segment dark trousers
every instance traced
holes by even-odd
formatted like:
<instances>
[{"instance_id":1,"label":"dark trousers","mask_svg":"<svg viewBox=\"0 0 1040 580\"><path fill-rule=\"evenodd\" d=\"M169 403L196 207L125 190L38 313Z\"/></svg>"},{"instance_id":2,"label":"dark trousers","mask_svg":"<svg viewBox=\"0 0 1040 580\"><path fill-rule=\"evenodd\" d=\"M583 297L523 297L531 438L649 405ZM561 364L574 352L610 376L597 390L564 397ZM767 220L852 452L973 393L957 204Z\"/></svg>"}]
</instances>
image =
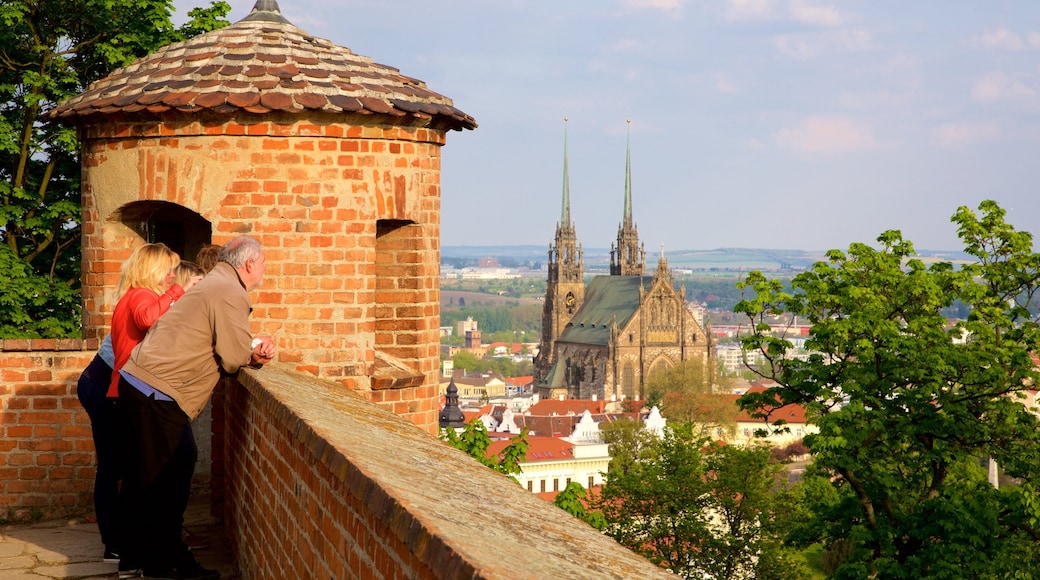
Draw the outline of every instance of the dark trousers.
<instances>
[{"instance_id":1,"label":"dark trousers","mask_svg":"<svg viewBox=\"0 0 1040 580\"><path fill-rule=\"evenodd\" d=\"M90 418L92 434L96 452L96 471L94 489L94 504L97 521L102 541L108 549L119 553L118 515L119 473L119 449L115 413L115 399L109 399L106 395L110 383L112 370L101 357L96 356L80 376L77 387L78 398Z\"/></svg>"},{"instance_id":2,"label":"dark trousers","mask_svg":"<svg viewBox=\"0 0 1040 580\"><path fill-rule=\"evenodd\" d=\"M118 421L121 438L120 443L123 478L119 498L122 558L145 568L164 569L181 564L192 557L181 539L184 512L188 502L197 455L197 449L188 417L175 402L157 400L138 391L121 377L119 381Z\"/></svg>"}]
</instances>

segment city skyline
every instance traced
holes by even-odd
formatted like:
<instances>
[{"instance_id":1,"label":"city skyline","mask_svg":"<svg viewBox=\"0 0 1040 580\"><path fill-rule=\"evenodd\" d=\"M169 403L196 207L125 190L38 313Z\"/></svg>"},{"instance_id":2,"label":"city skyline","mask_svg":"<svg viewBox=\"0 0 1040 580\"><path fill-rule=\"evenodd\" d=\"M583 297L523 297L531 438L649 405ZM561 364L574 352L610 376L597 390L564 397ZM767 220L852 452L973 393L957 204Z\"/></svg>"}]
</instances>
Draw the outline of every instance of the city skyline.
<instances>
[{"instance_id":1,"label":"city skyline","mask_svg":"<svg viewBox=\"0 0 1040 580\"><path fill-rule=\"evenodd\" d=\"M571 208L579 239L587 247L609 247L622 220L627 130L631 130L633 213L648 252L725 247L825 249L872 241L885 229L899 229L918 249L960 250L951 216L961 204L975 208L982 199L996 199L1015 227L1040 235L1040 196L1030 195L1040 171L1030 154L1040 140L1040 7L1022 0L981 3L772 0L621 0L549 4L537 2L319 2L315 0L278 0L283 15L300 28L420 79L478 120L477 130L450 133L442 153L442 245L548 245L560 216L565 125L567 134ZM254 5L254 0L232 0L229 21L241 20ZM201 1L175 0L177 23Z\"/></svg>"}]
</instances>

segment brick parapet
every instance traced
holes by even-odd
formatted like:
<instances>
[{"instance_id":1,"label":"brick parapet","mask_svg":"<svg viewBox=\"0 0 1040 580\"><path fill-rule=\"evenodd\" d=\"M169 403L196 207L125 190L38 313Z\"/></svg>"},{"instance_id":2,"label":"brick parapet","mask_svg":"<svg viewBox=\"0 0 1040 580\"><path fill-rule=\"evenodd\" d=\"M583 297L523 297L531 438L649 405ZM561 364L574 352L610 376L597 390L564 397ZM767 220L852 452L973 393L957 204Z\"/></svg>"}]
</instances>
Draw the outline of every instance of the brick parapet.
<instances>
[{"instance_id":1,"label":"brick parapet","mask_svg":"<svg viewBox=\"0 0 1040 580\"><path fill-rule=\"evenodd\" d=\"M93 508L94 453L89 419L79 402L76 392L77 380L96 352L97 339L7 339L0 341L0 517L14 521L22 521L33 518L51 519L88 512Z\"/></svg>"},{"instance_id":2,"label":"brick parapet","mask_svg":"<svg viewBox=\"0 0 1040 580\"><path fill-rule=\"evenodd\" d=\"M227 527L244 579L377 577L440 578L660 578L673 577L582 522L518 487L515 483L376 404L334 384L268 364L264 369L243 371L227 390L227 489L225 509Z\"/></svg>"}]
</instances>

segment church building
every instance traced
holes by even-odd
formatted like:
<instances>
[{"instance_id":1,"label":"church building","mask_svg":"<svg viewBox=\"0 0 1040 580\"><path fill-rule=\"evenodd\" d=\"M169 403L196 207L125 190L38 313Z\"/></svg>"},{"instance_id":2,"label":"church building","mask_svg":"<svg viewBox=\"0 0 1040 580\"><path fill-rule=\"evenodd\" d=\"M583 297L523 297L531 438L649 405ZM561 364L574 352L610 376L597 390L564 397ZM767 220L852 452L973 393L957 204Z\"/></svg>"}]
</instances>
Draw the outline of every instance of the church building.
<instances>
[{"instance_id":1,"label":"church building","mask_svg":"<svg viewBox=\"0 0 1040 580\"><path fill-rule=\"evenodd\" d=\"M541 341L535 363L535 382L541 399L597 399L605 400L644 399L648 375L655 369L666 369L688 360L700 360L712 365L709 333L701 327L686 307L685 286L677 287L662 251L656 270L647 276L645 248L640 244L632 210L630 138L626 142L626 166L623 218L611 248L610 275L594 276L586 285L582 250L570 213L569 180L567 161L567 142L565 133L562 214L548 258L548 274Z\"/></svg>"}]
</instances>

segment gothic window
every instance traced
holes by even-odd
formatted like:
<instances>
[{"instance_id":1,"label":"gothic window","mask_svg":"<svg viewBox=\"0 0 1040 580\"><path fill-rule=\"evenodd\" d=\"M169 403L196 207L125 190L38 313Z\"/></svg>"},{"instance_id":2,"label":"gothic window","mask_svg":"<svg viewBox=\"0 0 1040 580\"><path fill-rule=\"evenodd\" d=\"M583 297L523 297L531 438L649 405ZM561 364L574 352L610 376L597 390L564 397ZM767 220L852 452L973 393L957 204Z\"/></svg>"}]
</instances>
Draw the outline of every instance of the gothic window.
<instances>
[{"instance_id":1,"label":"gothic window","mask_svg":"<svg viewBox=\"0 0 1040 580\"><path fill-rule=\"evenodd\" d=\"M622 377L622 392L627 398L631 398L634 396L635 388L635 374L634 365L630 362L626 362L623 368Z\"/></svg>"},{"instance_id":2,"label":"gothic window","mask_svg":"<svg viewBox=\"0 0 1040 580\"><path fill-rule=\"evenodd\" d=\"M664 359L660 359L654 366L651 372L659 372L667 371L669 367L668 363Z\"/></svg>"}]
</instances>

